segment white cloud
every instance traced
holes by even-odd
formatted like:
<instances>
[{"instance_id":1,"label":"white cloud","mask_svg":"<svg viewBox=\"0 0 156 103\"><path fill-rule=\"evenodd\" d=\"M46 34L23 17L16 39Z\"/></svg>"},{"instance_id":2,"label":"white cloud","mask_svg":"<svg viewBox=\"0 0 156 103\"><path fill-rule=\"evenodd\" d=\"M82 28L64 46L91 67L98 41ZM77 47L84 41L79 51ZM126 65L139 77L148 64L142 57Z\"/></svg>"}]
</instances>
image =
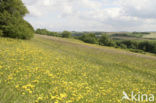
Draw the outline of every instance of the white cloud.
<instances>
[{"instance_id":1,"label":"white cloud","mask_svg":"<svg viewBox=\"0 0 156 103\"><path fill-rule=\"evenodd\" d=\"M31 14L26 17L26 18L36 28L40 27L44 27L48 28L52 30L81 30L89 30L94 31L92 30L109 31L122 31L133 30L131 31L138 30L146 30L145 26L146 28L147 26L147 30L154 30L154 27L156 27L156 13L154 13L156 10L155 6L156 4L156 0L23 0L23 1L29 10Z\"/></svg>"},{"instance_id":2,"label":"white cloud","mask_svg":"<svg viewBox=\"0 0 156 103\"><path fill-rule=\"evenodd\" d=\"M134 16L142 18L156 18L156 13L154 13L156 9L155 7L156 5L156 0L120 0L120 3L122 7L125 11L126 14L130 16Z\"/></svg>"}]
</instances>

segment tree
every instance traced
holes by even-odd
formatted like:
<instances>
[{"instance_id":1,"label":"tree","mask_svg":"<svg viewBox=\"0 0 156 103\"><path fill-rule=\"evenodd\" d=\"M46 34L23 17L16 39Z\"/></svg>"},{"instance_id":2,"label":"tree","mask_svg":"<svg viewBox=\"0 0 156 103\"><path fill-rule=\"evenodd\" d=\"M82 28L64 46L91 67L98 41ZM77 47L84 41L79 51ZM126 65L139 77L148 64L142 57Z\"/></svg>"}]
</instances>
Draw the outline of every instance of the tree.
<instances>
[{"instance_id":1,"label":"tree","mask_svg":"<svg viewBox=\"0 0 156 103\"><path fill-rule=\"evenodd\" d=\"M148 41L142 41L144 42L140 42L138 46L138 50L139 49L149 52L154 53L156 53L156 42Z\"/></svg>"},{"instance_id":2,"label":"tree","mask_svg":"<svg viewBox=\"0 0 156 103\"><path fill-rule=\"evenodd\" d=\"M53 32L49 31L46 29L42 29L38 28L36 31L37 34L45 35L54 36L58 36L60 35L56 32Z\"/></svg>"},{"instance_id":3,"label":"tree","mask_svg":"<svg viewBox=\"0 0 156 103\"><path fill-rule=\"evenodd\" d=\"M95 35L96 34L91 33L87 33L83 35L80 37L80 41L81 40L88 43L96 44L98 41Z\"/></svg>"},{"instance_id":4,"label":"tree","mask_svg":"<svg viewBox=\"0 0 156 103\"><path fill-rule=\"evenodd\" d=\"M28 12L27 8L24 5L21 0L0 0L0 30L2 30L3 34L3 36L8 37L24 39L29 39L33 37L34 30L32 26L26 21L23 18Z\"/></svg>"},{"instance_id":5,"label":"tree","mask_svg":"<svg viewBox=\"0 0 156 103\"><path fill-rule=\"evenodd\" d=\"M1 29L0 32L0 36L3 36L3 33Z\"/></svg>"},{"instance_id":6,"label":"tree","mask_svg":"<svg viewBox=\"0 0 156 103\"><path fill-rule=\"evenodd\" d=\"M115 46L115 43L105 34L104 34L100 37L99 42L99 44L105 46Z\"/></svg>"},{"instance_id":7,"label":"tree","mask_svg":"<svg viewBox=\"0 0 156 103\"><path fill-rule=\"evenodd\" d=\"M48 32L50 32L46 29L37 29L36 32L37 34L48 35Z\"/></svg>"},{"instance_id":8,"label":"tree","mask_svg":"<svg viewBox=\"0 0 156 103\"><path fill-rule=\"evenodd\" d=\"M62 33L62 37L65 38L70 38L71 36L71 32L65 31L63 32Z\"/></svg>"}]
</instances>

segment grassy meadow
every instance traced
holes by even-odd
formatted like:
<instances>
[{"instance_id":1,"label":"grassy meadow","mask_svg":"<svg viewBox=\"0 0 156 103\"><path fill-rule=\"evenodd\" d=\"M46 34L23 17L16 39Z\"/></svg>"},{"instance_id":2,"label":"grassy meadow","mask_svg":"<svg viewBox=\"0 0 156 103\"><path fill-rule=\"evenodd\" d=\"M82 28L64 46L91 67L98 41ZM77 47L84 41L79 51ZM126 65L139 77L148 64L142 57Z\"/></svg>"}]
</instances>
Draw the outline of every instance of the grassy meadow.
<instances>
[{"instance_id":1,"label":"grassy meadow","mask_svg":"<svg viewBox=\"0 0 156 103\"><path fill-rule=\"evenodd\" d=\"M147 38L152 39L156 39L156 33L154 32L151 33L151 34L143 36L143 38L146 38L149 39Z\"/></svg>"},{"instance_id":2,"label":"grassy meadow","mask_svg":"<svg viewBox=\"0 0 156 103\"><path fill-rule=\"evenodd\" d=\"M130 94L133 90L136 94L139 92L143 94L156 94L156 56L148 54L139 54L124 50L101 46L89 44L84 43L78 40L60 38L37 35L34 36L36 37L31 40L21 40L5 38L0 38L0 103L128 103L131 101L125 100L122 101L123 91L125 91Z\"/></svg>"}]
</instances>

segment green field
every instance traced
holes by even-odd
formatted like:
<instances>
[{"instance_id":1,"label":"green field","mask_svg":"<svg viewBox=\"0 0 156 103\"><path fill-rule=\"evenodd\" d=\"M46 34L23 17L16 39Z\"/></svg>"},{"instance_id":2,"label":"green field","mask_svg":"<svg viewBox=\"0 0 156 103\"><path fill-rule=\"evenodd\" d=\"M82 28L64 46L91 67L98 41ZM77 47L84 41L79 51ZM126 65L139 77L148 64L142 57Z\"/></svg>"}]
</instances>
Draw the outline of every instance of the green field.
<instances>
[{"instance_id":1,"label":"green field","mask_svg":"<svg viewBox=\"0 0 156 103\"><path fill-rule=\"evenodd\" d=\"M147 38L152 39L156 39L156 33L154 32L151 33L151 34L143 36L143 38L146 38L149 39Z\"/></svg>"},{"instance_id":2,"label":"green field","mask_svg":"<svg viewBox=\"0 0 156 103\"><path fill-rule=\"evenodd\" d=\"M149 34L141 34L144 32L140 33L142 32L139 33L127 32L109 32L111 33L106 33L111 36L112 39L117 40L140 40L138 41L147 40L145 41L150 40L156 40L156 33L154 32L149 32Z\"/></svg>"},{"instance_id":3,"label":"green field","mask_svg":"<svg viewBox=\"0 0 156 103\"><path fill-rule=\"evenodd\" d=\"M152 94L156 95L156 57L149 54L144 55L130 52L125 50L117 49L109 47L87 44L77 40L71 39L65 39L61 38L44 36L36 35L34 39L30 40L20 40L4 38L0 38L0 103L110 103L132 103L126 99L122 101L123 91L127 92L130 95L133 90L135 93L146 94Z\"/></svg>"}]
</instances>

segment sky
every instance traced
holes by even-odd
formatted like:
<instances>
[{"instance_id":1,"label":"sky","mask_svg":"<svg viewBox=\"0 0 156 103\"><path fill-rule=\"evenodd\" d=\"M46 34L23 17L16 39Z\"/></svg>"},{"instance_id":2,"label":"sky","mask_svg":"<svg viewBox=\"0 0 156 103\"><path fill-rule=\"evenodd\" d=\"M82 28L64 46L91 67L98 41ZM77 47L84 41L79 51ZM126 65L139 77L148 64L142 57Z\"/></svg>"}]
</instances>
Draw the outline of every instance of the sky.
<instances>
[{"instance_id":1,"label":"sky","mask_svg":"<svg viewBox=\"0 0 156 103\"><path fill-rule=\"evenodd\" d=\"M45 28L52 31L62 31L66 30L71 31L104 31L109 32L114 31L112 32L119 31L156 31L156 0L22 0L26 7L28 8L29 12L25 17L26 20L32 24L35 29L38 28Z\"/></svg>"}]
</instances>

